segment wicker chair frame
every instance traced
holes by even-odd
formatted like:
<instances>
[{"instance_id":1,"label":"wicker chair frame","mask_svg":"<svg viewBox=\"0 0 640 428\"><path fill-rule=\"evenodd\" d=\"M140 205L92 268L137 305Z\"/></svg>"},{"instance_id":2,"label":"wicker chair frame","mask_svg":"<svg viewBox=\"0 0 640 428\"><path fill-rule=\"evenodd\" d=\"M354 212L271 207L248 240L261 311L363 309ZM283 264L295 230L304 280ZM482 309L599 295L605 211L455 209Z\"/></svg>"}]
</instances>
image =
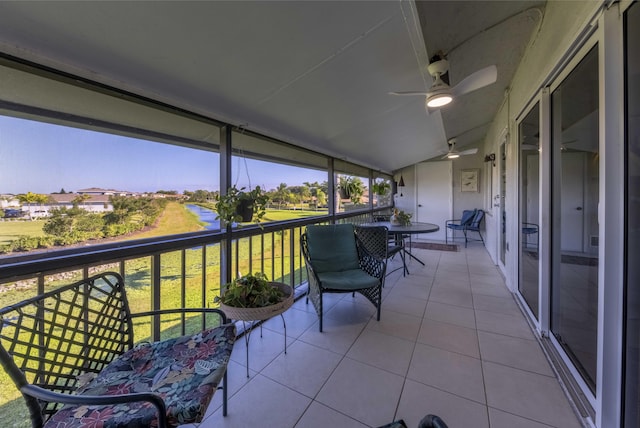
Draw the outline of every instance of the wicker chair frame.
<instances>
[{"instance_id":1,"label":"wicker chair frame","mask_svg":"<svg viewBox=\"0 0 640 428\"><path fill-rule=\"evenodd\" d=\"M368 251L375 256L384 260L388 260L399 254L402 260L402 265L392 270L387 270L385 277L398 270L403 269L403 277L408 273L406 265L404 246L404 241L394 236L389 236L388 229L386 226L356 226L355 231L357 236Z\"/></svg>"},{"instance_id":2,"label":"wicker chair frame","mask_svg":"<svg viewBox=\"0 0 640 428\"><path fill-rule=\"evenodd\" d=\"M0 309L0 362L26 400L33 427L40 427L65 404L96 405L107 405L145 401L156 407L158 414L158 427L168 427L166 406L160 395L153 393L136 393L116 395L92 396L74 394L86 376L98 373L117 357L134 346L132 318L136 317L161 315L175 313L214 313L220 320L220 325L227 323L227 318L221 310L210 308L190 308L162 310L131 314L125 291L124 281L118 273L108 272L71 284ZM222 380L223 397L223 414L227 413L226 370Z\"/></svg>"},{"instance_id":3,"label":"wicker chair frame","mask_svg":"<svg viewBox=\"0 0 640 428\"><path fill-rule=\"evenodd\" d=\"M301 234L301 247L307 270L308 276L307 304L310 299L314 307L319 318L319 331L323 332L323 294L328 293L359 293L369 300L376 308L378 321L380 320L381 308L382 290L386 269L386 262L385 260L370 253L362 242L354 233L360 268L371 276L378 279L378 284L373 287L352 290L336 289L324 286L320 280L314 267L309 252L307 238L307 233Z\"/></svg>"}]
</instances>

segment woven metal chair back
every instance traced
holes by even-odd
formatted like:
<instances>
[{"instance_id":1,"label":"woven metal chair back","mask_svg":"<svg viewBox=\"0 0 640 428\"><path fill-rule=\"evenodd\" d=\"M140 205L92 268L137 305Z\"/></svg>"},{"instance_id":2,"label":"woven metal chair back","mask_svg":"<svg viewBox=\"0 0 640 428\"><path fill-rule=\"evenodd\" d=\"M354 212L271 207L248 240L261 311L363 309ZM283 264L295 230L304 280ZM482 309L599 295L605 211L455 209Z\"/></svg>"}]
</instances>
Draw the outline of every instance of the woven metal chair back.
<instances>
[{"instance_id":1,"label":"woven metal chair back","mask_svg":"<svg viewBox=\"0 0 640 428\"><path fill-rule=\"evenodd\" d=\"M0 309L0 361L16 385L23 386L29 383L57 392L71 393L101 370L116 357L133 346L132 325L122 277L115 273L103 273L88 280L61 287L8 307ZM48 415L56 412L58 405L49 402L44 408L32 397L25 395L32 417L35 411Z\"/></svg>"},{"instance_id":2,"label":"woven metal chair back","mask_svg":"<svg viewBox=\"0 0 640 428\"><path fill-rule=\"evenodd\" d=\"M383 226L356 226L356 234L369 253L381 259L385 259L389 256L388 252L389 248L388 231L387 227Z\"/></svg>"}]
</instances>

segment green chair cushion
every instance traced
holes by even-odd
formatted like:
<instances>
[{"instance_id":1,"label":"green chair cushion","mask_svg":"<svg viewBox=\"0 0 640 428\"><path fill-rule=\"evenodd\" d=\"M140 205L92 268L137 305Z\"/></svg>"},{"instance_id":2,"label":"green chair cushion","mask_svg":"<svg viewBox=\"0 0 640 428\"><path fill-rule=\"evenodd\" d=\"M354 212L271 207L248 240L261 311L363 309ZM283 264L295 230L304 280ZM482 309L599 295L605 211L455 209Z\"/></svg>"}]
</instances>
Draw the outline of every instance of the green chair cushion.
<instances>
[{"instance_id":1,"label":"green chair cushion","mask_svg":"<svg viewBox=\"0 0 640 428\"><path fill-rule=\"evenodd\" d=\"M356 269L359 269L359 262L355 239L354 226L351 224L338 224L334 225L309 225L306 230L309 255L315 270L318 274L324 272L339 272Z\"/></svg>"},{"instance_id":2,"label":"green chair cushion","mask_svg":"<svg viewBox=\"0 0 640 428\"><path fill-rule=\"evenodd\" d=\"M359 268L355 268L357 269L345 270L338 272L326 272L318 273L318 277L321 283L323 288L338 290L358 290L377 286L380 282L380 280L371 276Z\"/></svg>"}]
</instances>

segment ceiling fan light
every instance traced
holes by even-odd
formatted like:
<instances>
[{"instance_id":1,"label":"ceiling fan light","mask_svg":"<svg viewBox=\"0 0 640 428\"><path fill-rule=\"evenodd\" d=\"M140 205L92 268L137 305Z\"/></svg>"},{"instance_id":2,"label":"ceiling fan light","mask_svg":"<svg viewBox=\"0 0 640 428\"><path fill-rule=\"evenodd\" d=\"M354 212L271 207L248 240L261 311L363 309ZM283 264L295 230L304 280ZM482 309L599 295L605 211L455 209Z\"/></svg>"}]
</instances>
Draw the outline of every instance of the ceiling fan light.
<instances>
[{"instance_id":1,"label":"ceiling fan light","mask_svg":"<svg viewBox=\"0 0 640 428\"><path fill-rule=\"evenodd\" d=\"M441 93L436 93L431 95L427 97L426 104L428 108L434 108L441 107L450 103L453 99L448 92L443 92Z\"/></svg>"},{"instance_id":2,"label":"ceiling fan light","mask_svg":"<svg viewBox=\"0 0 640 428\"><path fill-rule=\"evenodd\" d=\"M455 153L456 152L452 153L449 153L447 156L448 159L455 159L460 157L459 153Z\"/></svg>"}]
</instances>

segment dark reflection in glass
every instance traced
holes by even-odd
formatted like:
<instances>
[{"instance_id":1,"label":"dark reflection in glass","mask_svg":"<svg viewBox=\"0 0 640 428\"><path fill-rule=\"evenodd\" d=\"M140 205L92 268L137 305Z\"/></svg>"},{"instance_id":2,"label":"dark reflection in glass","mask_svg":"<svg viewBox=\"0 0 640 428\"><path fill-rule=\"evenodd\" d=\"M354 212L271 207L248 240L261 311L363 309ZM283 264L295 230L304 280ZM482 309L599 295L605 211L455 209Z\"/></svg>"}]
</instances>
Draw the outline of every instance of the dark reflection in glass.
<instances>
[{"instance_id":1,"label":"dark reflection in glass","mask_svg":"<svg viewBox=\"0 0 640 428\"><path fill-rule=\"evenodd\" d=\"M598 282L598 231L599 173L598 108L599 101L598 62L597 48L595 46L552 94L552 236L551 331L582 376L587 385L595 392L597 357Z\"/></svg>"},{"instance_id":2,"label":"dark reflection in glass","mask_svg":"<svg viewBox=\"0 0 640 428\"><path fill-rule=\"evenodd\" d=\"M520 203L521 239L519 290L535 317L538 318L538 309L539 299L538 295L539 259L539 168L540 161L539 148L539 104L536 104L519 125L520 161Z\"/></svg>"},{"instance_id":3,"label":"dark reflection in glass","mask_svg":"<svg viewBox=\"0 0 640 428\"><path fill-rule=\"evenodd\" d=\"M626 249L627 253L626 268L626 347L625 370L625 404L624 427L640 427L640 266L638 262L640 258L640 209L640 5L636 4L627 11L625 22L627 76L626 88L627 94L627 149L626 158L628 175L627 180L626 198L627 202L626 225L627 236Z\"/></svg>"}]
</instances>

